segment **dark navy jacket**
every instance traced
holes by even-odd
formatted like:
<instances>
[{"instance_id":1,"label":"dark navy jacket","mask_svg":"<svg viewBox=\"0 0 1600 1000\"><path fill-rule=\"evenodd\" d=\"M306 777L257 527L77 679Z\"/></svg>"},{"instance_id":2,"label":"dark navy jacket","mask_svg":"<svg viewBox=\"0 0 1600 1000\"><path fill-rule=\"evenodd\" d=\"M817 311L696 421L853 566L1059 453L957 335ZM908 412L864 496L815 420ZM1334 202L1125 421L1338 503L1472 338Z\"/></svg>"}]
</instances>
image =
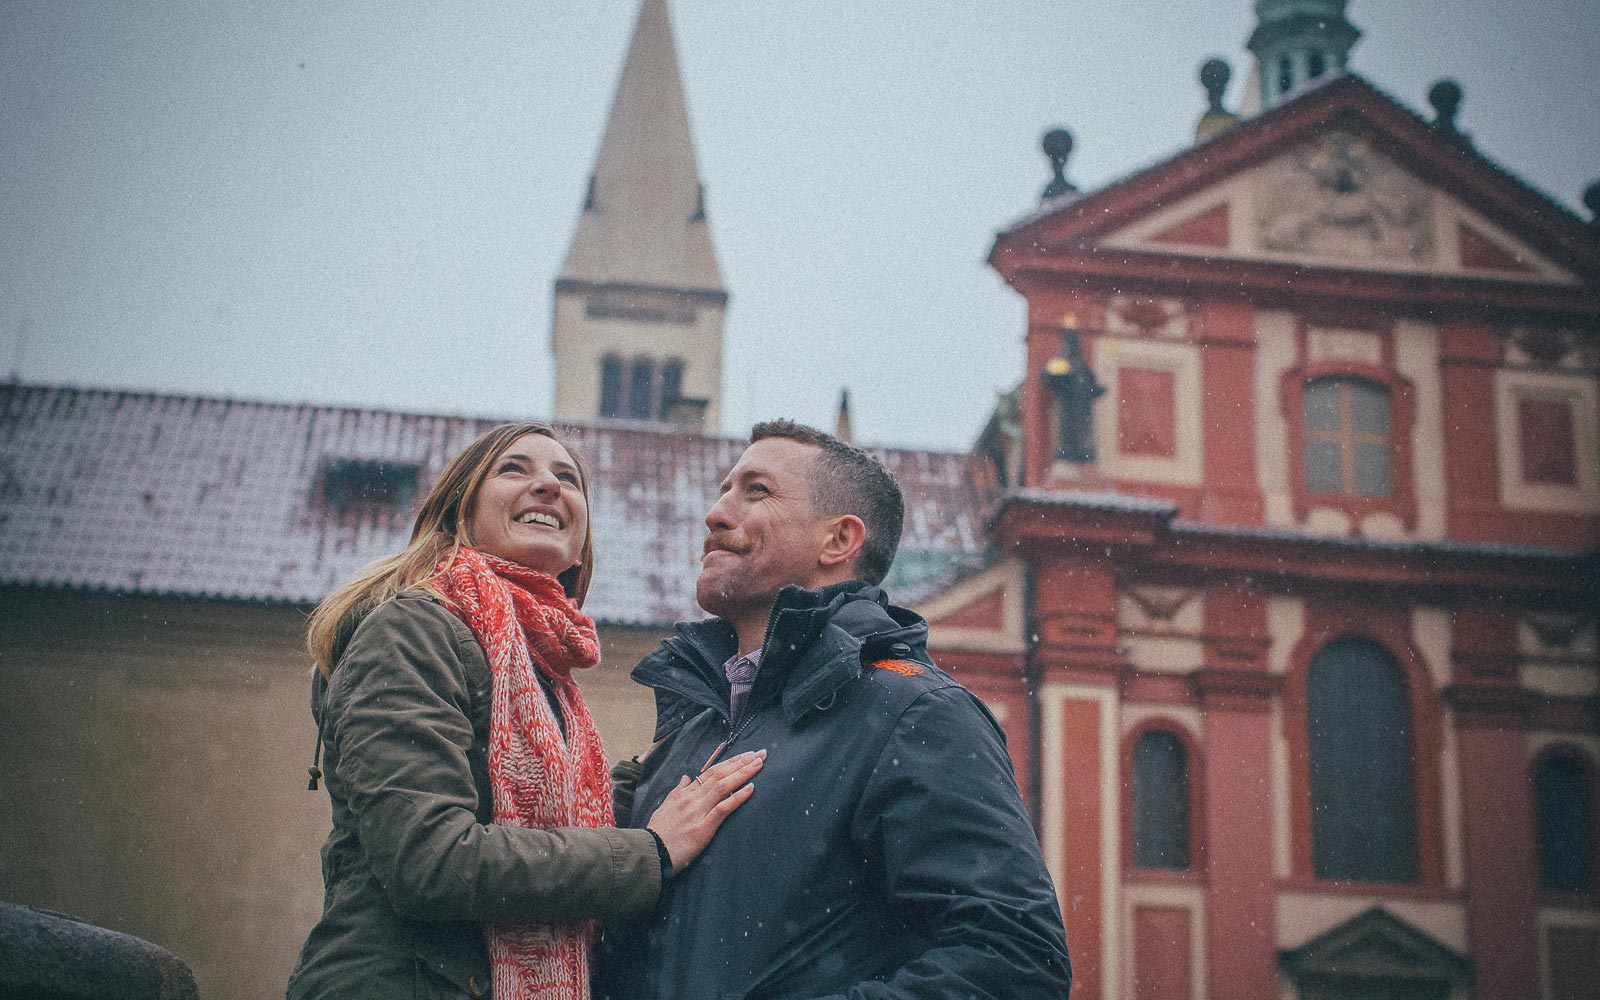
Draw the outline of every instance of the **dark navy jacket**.
<instances>
[{"instance_id":1,"label":"dark navy jacket","mask_svg":"<svg viewBox=\"0 0 1600 1000\"><path fill-rule=\"evenodd\" d=\"M781 592L769 623L760 671L738 729L730 731L724 662L736 652L735 632L720 618L682 625L632 675L657 691L660 745L648 758L635 795L632 824L642 825L677 781L734 752L764 748L770 752L751 798L727 820L702 857L667 883L656 909L641 921L608 924L595 995L616 1000L859 998L1066 998L1071 979L1057 898L1017 790L1000 727L980 701L931 663L925 649L926 623L912 612L890 606L882 590L856 582L809 592L792 586Z\"/></svg>"}]
</instances>

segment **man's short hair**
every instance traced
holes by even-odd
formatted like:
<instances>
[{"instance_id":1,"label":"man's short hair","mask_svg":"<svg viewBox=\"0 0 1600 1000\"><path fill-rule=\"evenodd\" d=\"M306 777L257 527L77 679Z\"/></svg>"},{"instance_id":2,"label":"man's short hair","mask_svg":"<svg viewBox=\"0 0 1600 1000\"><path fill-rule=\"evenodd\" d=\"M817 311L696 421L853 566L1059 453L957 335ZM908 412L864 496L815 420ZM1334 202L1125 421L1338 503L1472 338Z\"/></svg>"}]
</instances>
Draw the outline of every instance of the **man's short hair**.
<instances>
[{"instance_id":1,"label":"man's short hair","mask_svg":"<svg viewBox=\"0 0 1600 1000\"><path fill-rule=\"evenodd\" d=\"M814 514L825 516L851 514L860 518L865 526L865 539L857 559L856 575L871 585L882 583L894 559L903 528L904 506L902 491L890 472L874 456L827 433L784 419L756 423L750 434L750 443L769 438L784 438L821 449L815 460L810 485L810 498Z\"/></svg>"}]
</instances>

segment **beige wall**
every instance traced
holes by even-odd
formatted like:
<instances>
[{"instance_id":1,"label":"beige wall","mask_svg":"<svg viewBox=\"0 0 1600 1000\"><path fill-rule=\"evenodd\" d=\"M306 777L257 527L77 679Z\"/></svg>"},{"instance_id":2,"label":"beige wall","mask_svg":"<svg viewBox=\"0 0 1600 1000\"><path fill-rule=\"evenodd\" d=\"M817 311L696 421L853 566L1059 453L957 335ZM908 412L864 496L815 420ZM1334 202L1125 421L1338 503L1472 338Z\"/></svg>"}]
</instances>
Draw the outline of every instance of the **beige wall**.
<instances>
[{"instance_id":1,"label":"beige wall","mask_svg":"<svg viewBox=\"0 0 1600 1000\"><path fill-rule=\"evenodd\" d=\"M306 791L306 774L315 735L308 708L308 667L299 647L305 608L0 589L0 802L0 899L60 910L167 946L192 966L203 998L279 999L299 946L321 910L318 850L330 823L326 794ZM583 682L614 758L646 746L654 708L648 695L627 681L627 671L658 639L650 630L604 630L606 661Z\"/></svg>"}]
</instances>

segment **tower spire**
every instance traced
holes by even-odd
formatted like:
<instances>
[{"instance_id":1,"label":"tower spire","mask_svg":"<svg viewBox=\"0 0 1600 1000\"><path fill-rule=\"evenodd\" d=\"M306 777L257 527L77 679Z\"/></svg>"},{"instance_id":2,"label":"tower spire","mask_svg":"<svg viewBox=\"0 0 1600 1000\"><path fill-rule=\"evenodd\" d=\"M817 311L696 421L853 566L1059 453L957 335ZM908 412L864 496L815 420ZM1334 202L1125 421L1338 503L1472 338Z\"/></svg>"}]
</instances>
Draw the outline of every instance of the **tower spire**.
<instances>
[{"instance_id":1,"label":"tower spire","mask_svg":"<svg viewBox=\"0 0 1600 1000\"><path fill-rule=\"evenodd\" d=\"M556 366L555 416L560 419L612 417L657 421L671 409L682 414L680 403L702 403L705 423L714 428L717 422L723 318L727 297L707 223L706 192L698 170L667 0L642 0L577 226L556 286L552 339Z\"/></svg>"}]
</instances>

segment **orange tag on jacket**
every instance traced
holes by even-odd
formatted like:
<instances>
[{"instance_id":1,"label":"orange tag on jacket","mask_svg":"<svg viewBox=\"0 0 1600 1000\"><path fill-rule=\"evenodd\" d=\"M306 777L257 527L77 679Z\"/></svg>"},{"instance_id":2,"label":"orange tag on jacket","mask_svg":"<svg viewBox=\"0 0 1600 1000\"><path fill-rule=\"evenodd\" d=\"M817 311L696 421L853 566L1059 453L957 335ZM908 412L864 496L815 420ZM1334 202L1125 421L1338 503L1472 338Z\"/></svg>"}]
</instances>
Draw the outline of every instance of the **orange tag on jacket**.
<instances>
[{"instance_id":1,"label":"orange tag on jacket","mask_svg":"<svg viewBox=\"0 0 1600 1000\"><path fill-rule=\"evenodd\" d=\"M879 661L872 664L873 667L890 671L905 677L914 677L920 675L924 672L924 667L920 664L913 661L895 659Z\"/></svg>"}]
</instances>

